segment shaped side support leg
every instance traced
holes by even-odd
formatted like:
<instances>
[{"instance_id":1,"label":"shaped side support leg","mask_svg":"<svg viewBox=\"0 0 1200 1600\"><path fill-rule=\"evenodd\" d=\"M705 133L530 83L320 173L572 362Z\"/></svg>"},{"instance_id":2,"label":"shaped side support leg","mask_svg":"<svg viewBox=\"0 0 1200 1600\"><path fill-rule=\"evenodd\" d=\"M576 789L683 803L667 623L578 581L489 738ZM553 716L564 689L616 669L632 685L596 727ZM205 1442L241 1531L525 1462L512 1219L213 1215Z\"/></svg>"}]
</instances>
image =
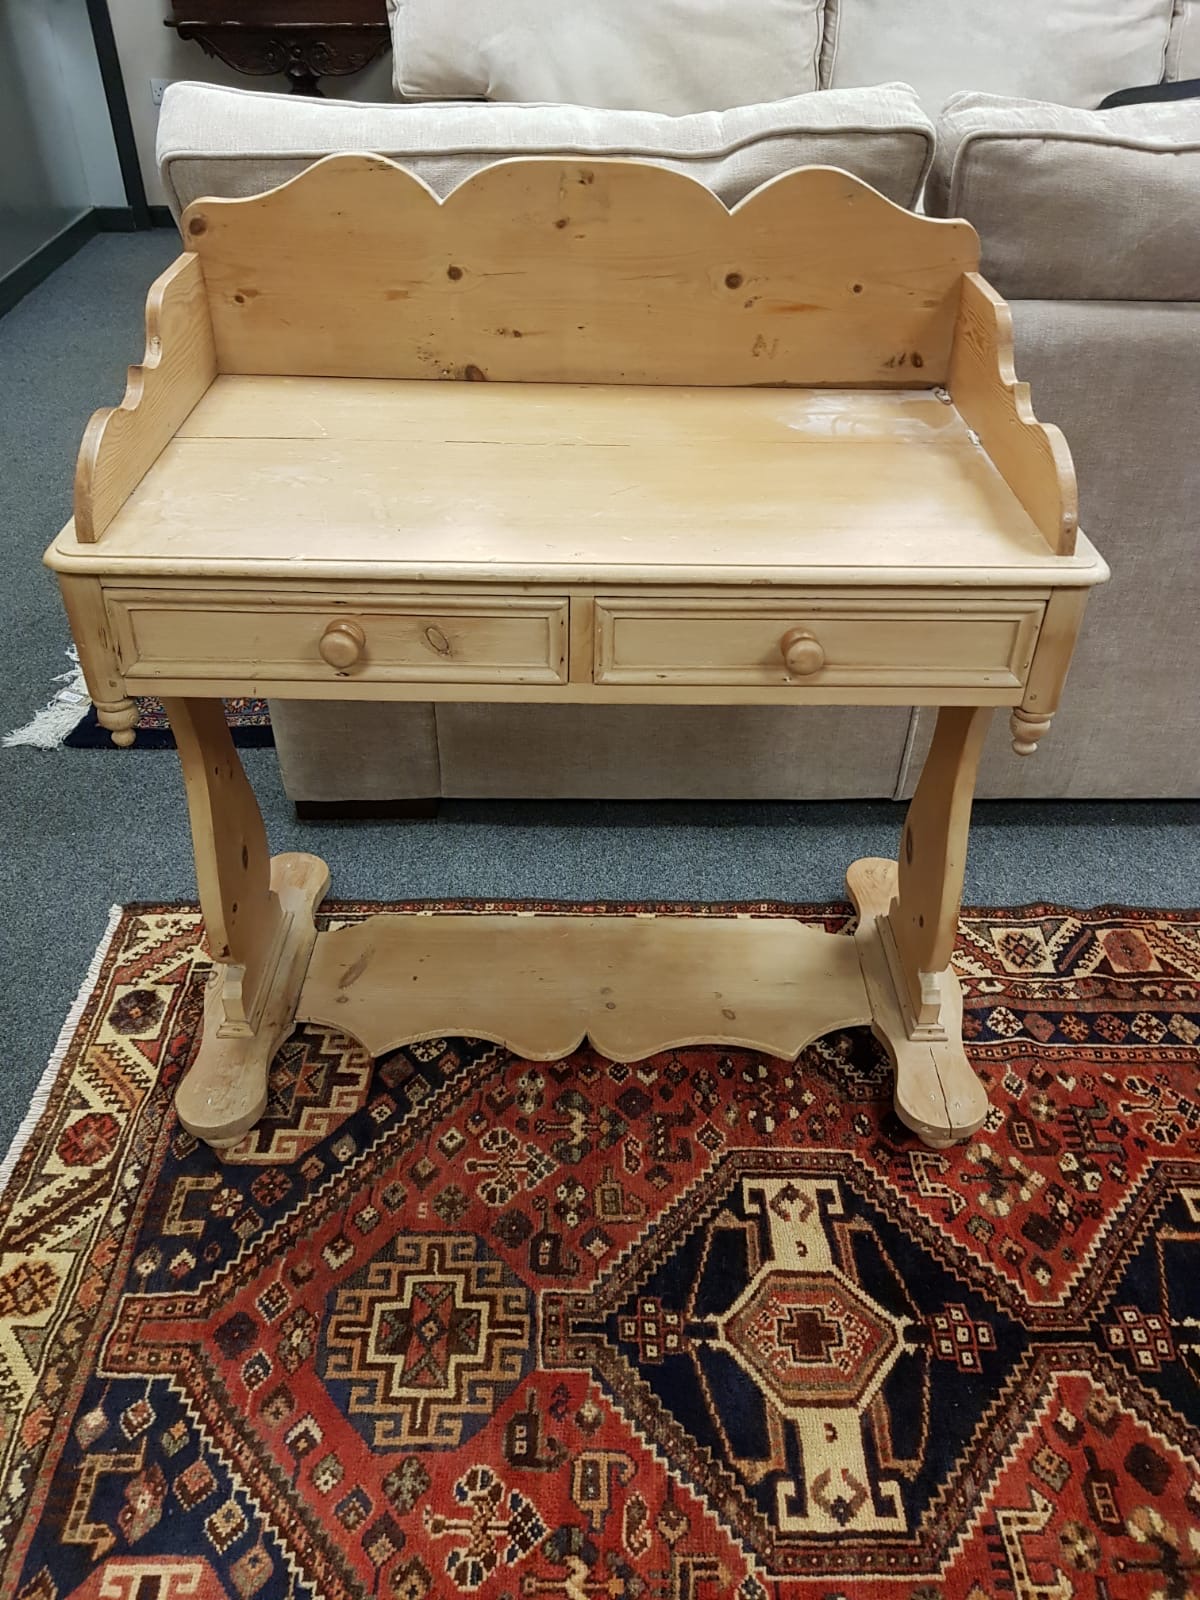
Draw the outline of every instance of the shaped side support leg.
<instances>
[{"instance_id":1,"label":"shaped side support leg","mask_svg":"<svg viewBox=\"0 0 1200 1600\"><path fill-rule=\"evenodd\" d=\"M215 966L206 996L203 1038L195 1060L177 1090L176 1107L187 1130L214 1146L233 1144L259 1119L266 1104L267 1072L276 1049L291 1029L301 987L316 937L313 916L329 884L328 868L317 857L296 853L270 858L262 816L230 736L220 701L172 698L165 703L178 746L186 786L201 908Z\"/></svg>"},{"instance_id":2,"label":"shaped side support leg","mask_svg":"<svg viewBox=\"0 0 1200 1600\"><path fill-rule=\"evenodd\" d=\"M860 917L856 938L872 1008L872 1028L890 1052L896 1068L895 1106L899 1118L929 1145L939 1149L968 1136L982 1124L987 1110L986 1095L961 1046L962 1000L959 983L950 966L960 909L971 804L979 759L990 716L989 708L940 709L933 742L903 829L899 863L872 859L854 863L846 879Z\"/></svg>"}]
</instances>

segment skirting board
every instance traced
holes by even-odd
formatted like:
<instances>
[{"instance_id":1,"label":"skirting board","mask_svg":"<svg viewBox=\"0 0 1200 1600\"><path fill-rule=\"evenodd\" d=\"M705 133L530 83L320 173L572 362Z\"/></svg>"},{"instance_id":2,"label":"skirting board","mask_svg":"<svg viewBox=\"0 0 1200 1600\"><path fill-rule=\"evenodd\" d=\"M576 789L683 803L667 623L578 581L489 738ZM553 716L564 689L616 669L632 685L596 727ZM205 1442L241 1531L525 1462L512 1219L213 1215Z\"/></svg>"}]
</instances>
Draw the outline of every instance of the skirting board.
<instances>
[{"instance_id":1,"label":"skirting board","mask_svg":"<svg viewBox=\"0 0 1200 1600\"><path fill-rule=\"evenodd\" d=\"M54 271L72 257L80 248L100 231L94 210L89 210L66 225L42 246L0 278L0 316L6 313Z\"/></svg>"},{"instance_id":2,"label":"skirting board","mask_svg":"<svg viewBox=\"0 0 1200 1600\"><path fill-rule=\"evenodd\" d=\"M48 241L0 278L0 316L2 316L75 254L85 244L100 232L117 231L138 231L133 207L93 207L65 226ZM174 221L167 207L150 207L151 222L154 227L175 227Z\"/></svg>"}]
</instances>

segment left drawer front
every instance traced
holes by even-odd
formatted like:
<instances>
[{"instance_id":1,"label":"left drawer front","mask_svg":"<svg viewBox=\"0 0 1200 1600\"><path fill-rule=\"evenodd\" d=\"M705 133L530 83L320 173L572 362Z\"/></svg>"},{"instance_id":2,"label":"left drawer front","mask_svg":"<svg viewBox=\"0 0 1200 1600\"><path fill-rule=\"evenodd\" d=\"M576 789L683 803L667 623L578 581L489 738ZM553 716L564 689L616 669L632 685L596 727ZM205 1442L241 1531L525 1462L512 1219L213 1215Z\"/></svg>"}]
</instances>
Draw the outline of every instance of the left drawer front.
<instances>
[{"instance_id":1,"label":"left drawer front","mask_svg":"<svg viewBox=\"0 0 1200 1600\"><path fill-rule=\"evenodd\" d=\"M235 677L266 683L360 681L388 682L557 684L567 681L568 603L565 598L469 596L439 599L432 607L395 601L380 607L348 598L298 603L209 594L191 601L166 600L161 594L109 593L108 604L125 677L131 685L165 679L223 680Z\"/></svg>"}]
</instances>

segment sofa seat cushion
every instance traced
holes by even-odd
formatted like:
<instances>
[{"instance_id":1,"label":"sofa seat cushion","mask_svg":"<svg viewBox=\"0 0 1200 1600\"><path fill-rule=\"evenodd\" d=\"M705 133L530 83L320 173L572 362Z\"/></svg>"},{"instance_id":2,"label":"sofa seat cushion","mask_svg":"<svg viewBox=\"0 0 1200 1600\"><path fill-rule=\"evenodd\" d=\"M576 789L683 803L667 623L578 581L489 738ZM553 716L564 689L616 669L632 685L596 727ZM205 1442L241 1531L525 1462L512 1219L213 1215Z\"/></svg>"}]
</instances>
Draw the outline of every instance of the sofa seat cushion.
<instances>
[{"instance_id":1,"label":"sofa seat cushion","mask_svg":"<svg viewBox=\"0 0 1200 1600\"><path fill-rule=\"evenodd\" d=\"M963 94L952 98L938 126L938 148L925 199L931 215L964 217L976 226L982 238L982 269L1008 298L1200 301L1200 100L1127 106L1105 111L1086 111L979 94Z\"/></svg>"},{"instance_id":2,"label":"sofa seat cushion","mask_svg":"<svg viewBox=\"0 0 1200 1600\"><path fill-rule=\"evenodd\" d=\"M934 128L905 85L798 96L788 100L683 116L560 105L508 105L481 103L386 105L292 97L184 82L171 85L164 97L158 135L158 158L164 186L175 215L201 196L244 197L279 185L326 155L344 152L382 153L415 174L443 197L476 170L510 157L559 154L642 158L695 177L731 206L769 179L804 164L833 165L854 173L901 205L911 204L920 190L933 156Z\"/></svg>"},{"instance_id":3,"label":"sofa seat cushion","mask_svg":"<svg viewBox=\"0 0 1200 1600\"><path fill-rule=\"evenodd\" d=\"M1095 107L1110 93L1131 86L1158 82L1163 76L1172 25L1174 0L939 0L857 0L827 0L820 82L834 88L869 84L884 78L900 77L913 84L933 116L953 93L970 90L1041 99L1069 106Z\"/></svg>"},{"instance_id":4,"label":"sofa seat cushion","mask_svg":"<svg viewBox=\"0 0 1200 1600\"><path fill-rule=\"evenodd\" d=\"M503 101L547 101L684 114L785 98L817 89L822 0L652 0L479 0L388 0L393 36L394 81L398 95L407 98L484 98Z\"/></svg>"}]
</instances>

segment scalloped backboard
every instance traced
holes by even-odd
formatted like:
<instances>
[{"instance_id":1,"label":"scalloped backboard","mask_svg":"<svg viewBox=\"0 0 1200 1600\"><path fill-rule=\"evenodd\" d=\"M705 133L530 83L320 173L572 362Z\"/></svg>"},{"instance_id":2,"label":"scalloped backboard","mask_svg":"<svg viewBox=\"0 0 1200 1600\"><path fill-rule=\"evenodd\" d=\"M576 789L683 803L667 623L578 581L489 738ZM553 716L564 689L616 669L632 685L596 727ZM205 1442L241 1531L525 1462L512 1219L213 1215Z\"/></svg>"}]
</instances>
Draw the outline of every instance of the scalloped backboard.
<instances>
[{"instance_id":1,"label":"scalloped backboard","mask_svg":"<svg viewBox=\"0 0 1200 1600\"><path fill-rule=\"evenodd\" d=\"M243 200L198 200L184 213L183 238L202 260L219 367L225 373L662 384L926 387L945 383L962 276L978 267L979 239L969 224L915 217L848 174L824 166L800 169L773 180L731 211L691 178L640 161L545 158L509 161L485 168L440 202L419 180L380 156L328 157L278 189Z\"/></svg>"}]
</instances>

